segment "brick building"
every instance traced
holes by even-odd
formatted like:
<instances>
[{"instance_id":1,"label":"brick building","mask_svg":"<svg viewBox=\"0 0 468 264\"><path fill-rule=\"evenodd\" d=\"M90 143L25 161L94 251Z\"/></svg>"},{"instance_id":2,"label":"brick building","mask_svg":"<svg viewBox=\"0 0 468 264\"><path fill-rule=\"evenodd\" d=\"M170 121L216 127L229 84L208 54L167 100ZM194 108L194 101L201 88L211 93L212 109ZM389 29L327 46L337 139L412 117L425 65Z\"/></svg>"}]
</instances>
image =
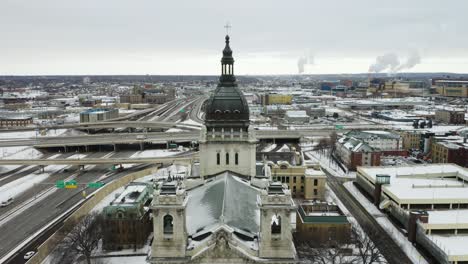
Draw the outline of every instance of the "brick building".
<instances>
[{"instance_id":1,"label":"brick building","mask_svg":"<svg viewBox=\"0 0 468 264\"><path fill-rule=\"evenodd\" d=\"M465 112L461 110L436 110L435 115L435 120L439 122L442 122L448 124L464 124L465 122Z\"/></svg>"},{"instance_id":2,"label":"brick building","mask_svg":"<svg viewBox=\"0 0 468 264\"><path fill-rule=\"evenodd\" d=\"M152 230L152 224L148 208L150 204L153 191L152 185L138 182L133 182L126 186L124 190L110 205L105 207L103 211L104 218L103 243L103 248L107 250L120 250L126 248L141 248L145 243L149 234Z\"/></svg>"}]
</instances>

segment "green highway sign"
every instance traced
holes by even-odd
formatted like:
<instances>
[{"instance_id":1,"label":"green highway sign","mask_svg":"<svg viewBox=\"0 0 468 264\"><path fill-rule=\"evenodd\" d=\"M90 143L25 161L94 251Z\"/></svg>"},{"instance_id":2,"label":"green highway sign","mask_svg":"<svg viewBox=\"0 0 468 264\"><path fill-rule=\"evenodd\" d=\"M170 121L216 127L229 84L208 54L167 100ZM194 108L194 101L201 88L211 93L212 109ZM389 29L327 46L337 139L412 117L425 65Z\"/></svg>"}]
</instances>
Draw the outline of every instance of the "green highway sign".
<instances>
[{"instance_id":1,"label":"green highway sign","mask_svg":"<svg viewBox=\"0 0 468 264\"><path fill-rule=\"evenodd\" d=\"M104 184L101 182L91 182L93 183L88 183L87 187L92 188L99 188L103 186Z\"/></svg>"},{"instance_id":2,"label":"green highway sign","mask_svg":"<svg viewBox=\"0 0 468 264\"><path fill-rule=\"evenodd\" d=\"M335 125L335 129L344 129L344 126L342 125Z\"/></svg>"},{"instance_id":3,"label":"green highway sign","mask_svg":"<svg viewBox=\"0 0 468 264\"><path fill-rule=\"evenodd\" d=\"M59 180L58 182L57 180L55 184L56 188L64 189L62 188L69 189L75 189L77 188L77 184L76 180L66 181L68 182L62 181L64 180Z\"/></svg>"},{"instance_id":4,"label":"green highway sign","mask_svg":"<svg viewBox=\"0 0 468 264\"><path fill-rule=\"evenodd\" d=\"M62 180L58 180L60 181L56 181L55 185L57 188L61 188L61 189L65 188L65 182Z\"/></svg>"},{"instance_id":5,"label":"green highway sign","mask_svg":"<svg viewBox=\"0 0 468 264\"><path fill-rule=\"evenodd\" d=\"M65 188L68 189L76 189L77 187L77 182L74 180L70 180L72 181L65 182Z\"/></svg>"}]
</instances>

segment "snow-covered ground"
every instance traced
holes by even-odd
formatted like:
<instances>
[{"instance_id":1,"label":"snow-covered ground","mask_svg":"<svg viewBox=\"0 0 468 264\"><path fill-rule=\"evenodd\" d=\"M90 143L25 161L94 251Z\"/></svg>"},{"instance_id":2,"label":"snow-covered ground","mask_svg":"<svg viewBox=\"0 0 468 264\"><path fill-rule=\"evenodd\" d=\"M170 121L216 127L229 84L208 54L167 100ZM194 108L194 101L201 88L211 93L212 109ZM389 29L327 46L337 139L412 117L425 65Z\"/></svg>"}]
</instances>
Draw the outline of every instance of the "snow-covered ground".
<instances>
[{"instance_id":1,"label":"snow-covered ground","mask_svg":"<svg viewBox=\"0 0 468 264\"><path fill-rule=\"evenodd\" d=\"M101 264L146 264L147 262L146 260L147 256L125 256L123 257L118 257L100 258L99 260ZM83 263L78 263L81 264L86 262L81 262Z\"/></svg>"},{"instance_id":2,"label":"snow-covered ground","mask_svg":"<svg viewBox=\"0 0 468 264\"><path fill-rule=\"evenodd\" d=\"M42 181L49 177L49 174L45 173L40 174L31 174L6 184L0 187L0 201L5 201L10 198L14 198L18 196Z\"/></svg>"},{"instance_id":3,"label":"snow-covered ground","mask_svg":"<svg viewBox=\"0 0 468 264\"><path fill-rule=\"evenodd\" d=\"M172 156L176 154L178 154L182 151L177 150L159 149L154 149L150 150L145 150L137 152L130 157L133 158L140 158L155 157L153 158L159 157L163 157Z\"/></svg>"},{"instance_id":4,"label":"snow-covered ground","mask_svg":"<svg viewBox=\"0 0 468 264\"><path fill-rule=\"evenodd\" d=\"M313 160L315 160L319 163L322 168L324 168L335 176L338 177L356 178L356 172L350 171L345 172L334 162L336 161L331 160L329 154L326 152L322 153L319 151L309 151L303 153L308 157Z\"/></svg>"},{"instance_id":5,"label":"snow-covered ground","mask_svg":"<svg viewBox=\"0 0 468 264\"><path fill-rule=\"evenodd\" d=\"M41 133L34 131L30 131L10 132L0 132L0 140L22 139L26 138L43 137L47 137L58 136L66 132L66 129L50 129L46 131L44 135L41 135Z\"/></svg>"},{"instance_id":6,"label":"snow-covered ground","mask_svg":"<svg viewBox=\"0 0 468 264\"><path fill-rule=\"evenodd\" d=\"M42 153L34 148L30 147L2 147L4 148L0 148L1 158L4 159L36 159L42 157ZM21 166L17 165L2 165L4 166L0 166L0 173L4 173L15 169Z\"/></svg>"},{"instance_id":7,"label":"snow-covered ground","mask_svg":"<svg viewBox=\"0 0 468 264\"><path fill-rule=\"evenodd\" d=\"M200 126L200 127L203 125L193 120L189 119L188 119L182 122L180 123L183 124L191 125L195 126Z\"/></svg>"},{"instance_id":8,"label":"snow-covered ground","mask_svg":"<svg viewBox=\"0 0 468 264\"><path fill-rule=\"evenodd\" d=\"M170 133L177 132L183 132L183 130L178 128L171 128L166 131L166 132Z\"/></svg>"}]
</instances>

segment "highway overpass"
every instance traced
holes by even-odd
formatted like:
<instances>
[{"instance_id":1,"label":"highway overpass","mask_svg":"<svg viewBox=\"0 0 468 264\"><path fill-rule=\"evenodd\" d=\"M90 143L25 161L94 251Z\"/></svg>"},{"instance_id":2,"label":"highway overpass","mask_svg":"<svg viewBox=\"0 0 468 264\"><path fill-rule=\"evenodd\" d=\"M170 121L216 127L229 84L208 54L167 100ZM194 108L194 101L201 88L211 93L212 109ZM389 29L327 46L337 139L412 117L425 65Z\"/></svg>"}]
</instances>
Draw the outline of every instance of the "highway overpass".
<instances>
[{"instance_id":1,"label":"highway overpass","mask_svg":"<svg viewBox=\"0 0 468 264\"><path fill-rule=\"evenodd\" d=\"M178 143L187 142L198 141L200 136L200 130L195 131L181 132L163 132L141 133L124 133L102 134L70 136L27 138L23 139L19 138L14 139L0 140L0 147L23 146L33 146L38 148L59 147L87 146L110 145L133 144L144 144L148 143L159 144L164 144L170 142L174 142ZM383 125L349 125L340 130L335 130L335 126L318 126L305 129L285 130L255 130L256 138L260 140L263 139L300 139L306 137L328 136L333 132L345 132L354 129L363 129L367 130L378 129L390 129L391 127Z\"/></svg>"},{"instance_id":2,"label":"highway overpass","mask_svg":"<svg viewBox=\"0 0 468 264\"><path fill-rule=\"evenodd\" d=\"M197 155L189 156L188 155L182 156L177 156L160 157L146 158L94 158L72 159L4 159L0 160L0 165L40 165L44 166L51 165L86 165L119 164L150 164L165 163L179 161L191 162L192 160L197 159Z\"/></svg>"},{"instance_id":3,"label":"highway overpass","mask_svg":"<svg viewBox=\"0 0 468 264\"><path fill-rule=\"evenodd\" d=\"M73 124L55 125L48 126L26 127L22 128L6 129L0 130L0 132L8 132L29 131L47 129L80 129L84 130L89 129L105 129L128 128L138 128L161 129L177 128L192 129L197 129L200 127L194 125L188 124L184 124L171 122L149 121L111 121L107 122L102 122L80 123Z\"/></svg>"}]
</instances>

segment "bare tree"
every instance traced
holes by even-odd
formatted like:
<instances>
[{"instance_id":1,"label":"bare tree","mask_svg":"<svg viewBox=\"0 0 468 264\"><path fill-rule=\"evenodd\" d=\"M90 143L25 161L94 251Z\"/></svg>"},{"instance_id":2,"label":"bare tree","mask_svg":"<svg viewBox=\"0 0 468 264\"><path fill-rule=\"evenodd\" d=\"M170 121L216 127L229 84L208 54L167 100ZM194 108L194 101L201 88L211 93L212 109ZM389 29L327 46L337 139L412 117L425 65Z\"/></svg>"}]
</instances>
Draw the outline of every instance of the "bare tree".
<instances>
[{"instance_id":1,"label":"bare tree","mask_svg":"<svg viewBox=\"0 0 468 264\"><path fill-rule=\"evenodd\" d=\"M338 140L338 136L336 132L334 130L330 135L329 146L330 144L331 154L333 154L335 152L336 148L336 144Z\"/></svg>"},{"instance_id":2,"label":"bare tree","mask_svg":"<svg viewBox=\"0 0 468 264\"><path fill-rule=\"evenodd\" d=\"M302 263L319 264L357 264L357 259L352 253L352 247L347 244L339 243L334 240L324 245L315 245L310 242L303 242L297 247L297 251Z\"/></svg>"},{"instance_id":3,"label":"bare tree","mask_svg":"<svg viewBox=\"0 0 468 264\"><path fill-rule=\"evenodd\" d=\"M316 147L316 149L320 151L323 154L326 149L329 145L328 140L327 138L321 138L318 143Z\"/></svg>"},{"instance_id":4,"label":"bare tree","mask_svg":"<svg viewBox=\"0 0 468 264\"><path fill-rule=\"evenodd\" d=\"M79 219L74 226L69 227L65 227L65 229L70 231L65 237L58 247L58 252L59 252L68 259L72 259L78 257L84 257L87 264L91 264L91 255L92 251L98 247L98 243L102 236L102 224L103 224L101 215L95 212L84 216Z\"/></svg>"},{"instance_id":5,"label":"bare tree","mask_svg":"<svg viewBox=\"0 0 468 264\"><path fill-rule=\"evenodd\" d=\"M358 256L360 260L359 262L363 264L388 263L387 262L384 257L380 252L377 247L366 233L364 233L361 229L353 228L352 233L352 239L353 239L357 249Z\"/></svg>"}]
</instances>

